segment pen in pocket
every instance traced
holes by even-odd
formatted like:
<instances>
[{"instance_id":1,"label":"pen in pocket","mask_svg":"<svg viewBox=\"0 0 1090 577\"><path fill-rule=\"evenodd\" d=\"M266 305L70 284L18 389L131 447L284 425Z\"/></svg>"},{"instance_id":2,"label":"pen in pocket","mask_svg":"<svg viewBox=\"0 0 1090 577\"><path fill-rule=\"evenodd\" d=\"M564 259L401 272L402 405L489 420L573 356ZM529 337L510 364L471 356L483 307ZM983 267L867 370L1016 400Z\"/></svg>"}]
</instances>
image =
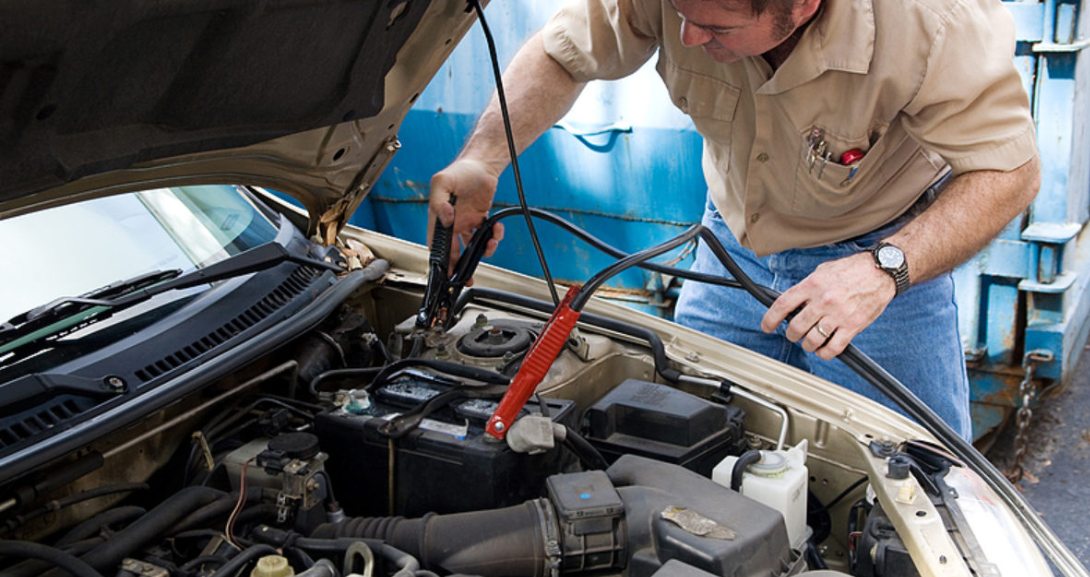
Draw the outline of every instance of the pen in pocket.
<instances>
[{"instance_id":1,"label":"pen in pocket","mask_svg":"<svg viewBox=\"0 0 1090 577\"><path fill-rule=\"evenodd\" d=\"M843 153L840 158L840 164L841 164L850 168L848 176L842 181L841 186L846 186L855 176L859 167L859 163L865 154L861 149L853 148Z\"/></svg>"}]
</instances>

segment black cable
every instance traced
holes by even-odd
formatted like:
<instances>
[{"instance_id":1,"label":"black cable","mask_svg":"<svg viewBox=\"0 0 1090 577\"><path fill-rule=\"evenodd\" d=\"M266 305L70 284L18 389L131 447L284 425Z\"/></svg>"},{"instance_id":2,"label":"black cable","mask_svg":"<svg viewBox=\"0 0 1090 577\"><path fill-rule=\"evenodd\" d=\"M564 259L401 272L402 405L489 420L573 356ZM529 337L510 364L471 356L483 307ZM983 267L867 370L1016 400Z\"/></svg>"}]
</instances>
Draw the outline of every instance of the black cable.
<instances>
[{"instance_id":1,"label":"black cable","mask_svg":"<svg viewBox=\"0 0 1090 577\"><path fill-rule=\"evenodd\" d=\"M545 400L541 395L541 394L535 391L533 396L538 404L540 414L546 418L551 419L551 412Z\"/></svg>"},{"instance_id":2,"label":"black cable","mask_svg":"<svg viewBox=\"0 0 1090 577\"><path fill-rule=\"evenodd\" d=\"M320 405L306 402L301 400L279 395L269 394L265 394L264 397L285 403L287 404L296 406L301 409L315 413L325 410L325 408Z\"/></svg>"},{"instance_id":3,"label":"black cable","mask_svg":"<svg viewBox=\"0 0 1090 577\"><path fill-rule=\"evenodd\" d=\"M404 358L414 358L418 357L422 354L426 344L426 338L423 333L412 335L412 345L409 352Z\"/></svg>"},{"instance_id":4,"label":"black cable","mask_svg":"<svg viewBox=\"0 0 1090 577\"><path fill-rule=\"evenodd\" d=\"M343 377L357 377L374 376L382 371L384 367L365 367L363 368L337 369L324 371L313 378L308 385L308 391L313 397L317 398L320 393L318 386L324 381L329 379Z\"/></svg>"},{"instance_id":5,"label":"black cable","mask_svg":"<svg viewBox=\"0 0 1090 577\"><path fill-rule=\"evenodd\" d=\"M824 570L828 569L828 567L823 558L822 558L815 545L812 541L807 541L804 552L806 557L807 563L810 569Z\"/></svg>"},{"instance_id":6,"label":"black cable","mask_svg":"<svg viewBox=\"0 0 1090 577\"><path fill-rule=\"evenodd\" d=\"M392 355L383 339L379 338L374 332L370 333L374 338L369 340L369 344L372 349L377 348L382 356L383 358L383 364L395 361Z\"/></svg>"},{"instance_id":7,"label":"black cable","mask_svg":"<svg viewBox=\"0 0 1090 577\"><path fill-rule=\"evenodd\" d=\"M531 217L523 188L521 176L517 158L517 152L513 136L503 83L494 40L484 16L483 10L478 0L469 0L476 11L486 38L497 90L498 100L503 119L504 127L511 160L512 169L520 204L524 212L525 220L547 284L555 306L559 303L560 299L550 272Z\"/></svg>"},{"instance_id":8,"label":"black cable","mask_svg":"<svg viewBox=\"0 0 1090 577\"><path fill-rule=\"evenodd\" d=\"M681 234L658 245L630 255L605 268L586 282L580 292L575 296L570 304L572 310L581 311L596 290L609 279L625 270L676 248L697 237L703 229L701 225L696 225Z\"/></svg>"},{"instance_id":9,"label":"black cable","mask_svg":"<svg viewBox=\"0 0 1090 577\"><path fill-rule=\"evenodd\" d=\"M454 376L490 384L506 385L510 383L510 378L496 372L454 362L420 358L409 358L394 362L382 368L365 388L369 391L373 391L378 386L385 383L395 374L407 368L418 366L426 367L435 371Z\"/></svg>"},{"instance_id":10,"label":"black cable","mask_svg":"<svg viewBox=\"0 0 1090 577\"><path fill-rule=\"evenodd\" d=\"M339 342L330 335L320 329L316 332L321 338L327 344L337 353L342 367L347 367L348 365L344 349Z\"/></svg>"},{"instance_id":11,"label":"black cable","mask_svg":"<svg viewBox=\"0 0 1090 577\"><path fill-rule=\"evenodd\" d=\"M504 385L495 385L483 387L477 387L462 385L443 392L385 422L378 428L378 432L392 439L400 439L419 426L423 419L438 410L446 407L455 401L465 399L501 399L508 388Z\"/></svg>"},{"instance_id":12,"label":"black cable","mask_svg":"<svg viewBox=\"0 0 1090 577\"><path fill-rule=\"evenodd\" d=\"M573 454L575 454L588 470L604 470L609 467L609 463L599 451L592 444L570 427L565 426L566 432L564 439L562 442Z\"/></svg>"},{"instance_id":13,"label":"black cable","mask_svg":"<svg viewBox=\"0 0 1090 577\"><path fill-rule=\"evenodd\" d=\"M820 513L829 510L850 494L853 491L869 479L869 477L862 477L855 482L835 497L827 504L825 504L815 510L808 513L809 514Z\"/></svg>"},{"instance_id":14,"label":"black cable","mask_svg":"<svg viewBox=\"0 0 1090 577\"><path fill-rule=\"evenodd\" d=\"M854 345L849 344L837 358L897 405L911 418L926 427L959 458L971 465L976 472L993 483L996 490L1007 499L1023 522L1045 535L1048 530L1025 499L1001 472L966 440L957 433L903 384ZM779 295L777 291L755 284L740 268L711 231L705 229L699 234L710 250L751 295L767 306L771 305Z\"/></svg>"},{"instance_id":15,"label":"black cable","mask_svg":"<svg viewBox=\"0 0 1090 577\"><path fill-rule=\"evenodd\" d=\"M605 254L619 259L628 257L630 254L612 246L565 219L551 212L535 208L529 208L531 215L559 227ZM733 279L723 277L660 264L643 262L639 267L650 271L686 279L729 288L743 288L740 282ZM489 217L470 241L470 246L487 240L483 238L482 230L490 230L495 223L506 218L521 214L521 210L517 208L506 208L496 212Z\"/></svg>"},{"instance_id":16,"label":"black cable","mask_svg":"<svg viewBox=\"0 0 1090 577\"><path fill-rule=\"evenodd\" d=\"M141 483L125 483L102 486L63 497L49 502L25 514L15 516L7 522L5 534L34 519L51 512L60 510L69 506L82 502L119 493L126 493L150 489L148 484L140 482Z\"/></svg>"}]
</instances>

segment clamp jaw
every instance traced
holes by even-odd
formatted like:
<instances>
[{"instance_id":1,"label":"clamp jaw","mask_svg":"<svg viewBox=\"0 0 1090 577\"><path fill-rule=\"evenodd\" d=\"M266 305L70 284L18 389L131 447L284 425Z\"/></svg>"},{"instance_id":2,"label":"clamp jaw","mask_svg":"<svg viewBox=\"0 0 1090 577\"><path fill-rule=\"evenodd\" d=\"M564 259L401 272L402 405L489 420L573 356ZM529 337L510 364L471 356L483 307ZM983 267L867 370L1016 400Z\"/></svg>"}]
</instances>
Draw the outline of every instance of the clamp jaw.
<instances>
[{"instance_id":1,"label":"clamp jaw","mask_svg":"<svg viewBox=\"0 0 1090 577\"><path fill-rule=\"evenodd\" d=\"M472 278L475 270L483 257L488 242L492 237L492 227L486 222L479 227L455 266L453 273L449 275L453 234L453 225L445 228L436 216L429 257L429 274L422 305L417 314L415 325L417 329L426 330L436 327L448 328L451 320L450 314L462 291ZM456 197L452 196L450 202L453 207Z\"/></svg>"}]
</instances>

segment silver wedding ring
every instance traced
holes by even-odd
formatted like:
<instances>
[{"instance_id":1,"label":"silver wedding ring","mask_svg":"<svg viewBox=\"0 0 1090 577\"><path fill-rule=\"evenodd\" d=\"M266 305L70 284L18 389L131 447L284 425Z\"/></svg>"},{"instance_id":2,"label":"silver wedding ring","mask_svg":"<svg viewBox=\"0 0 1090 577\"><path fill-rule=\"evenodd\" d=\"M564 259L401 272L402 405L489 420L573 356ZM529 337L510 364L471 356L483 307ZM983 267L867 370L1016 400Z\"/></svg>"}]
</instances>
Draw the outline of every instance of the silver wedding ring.
<instances>
[{"instance_id":1,"label":"silver wedding ring","mask_svg":"<svg viewBox=\"0 0 1090 577\"><path fill-rule=\"evenodd\" d=\"M816 324L814 327L817 331L823 338L828 339L831 335L827 334L825 330L824 331L820 325L821 324Z\"/></svg>"}]
</instances>

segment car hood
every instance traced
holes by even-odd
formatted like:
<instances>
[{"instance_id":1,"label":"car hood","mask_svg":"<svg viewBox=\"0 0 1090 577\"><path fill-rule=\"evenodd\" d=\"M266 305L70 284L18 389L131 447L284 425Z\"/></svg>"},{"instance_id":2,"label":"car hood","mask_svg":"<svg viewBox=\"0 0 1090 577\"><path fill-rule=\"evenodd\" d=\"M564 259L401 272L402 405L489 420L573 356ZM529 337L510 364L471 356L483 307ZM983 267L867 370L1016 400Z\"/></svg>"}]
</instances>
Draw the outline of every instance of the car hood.
<instances>
[{"instance_id":1,"label":"car hood","mask_svg":"<svg viewBox=\"0 0 1090 577\"><path fill-rule=\"evenodd\" d=\"M0 3L0 20L5 23L0 56L0 218L152 183L235 181L268 186L293 195L305 205L312 219L311 230L330 240L358 204L398 146L395 135L407 110L475 19L464 0L192 0L89 2L61 0Z\"/></svg>"}]
</instances>

